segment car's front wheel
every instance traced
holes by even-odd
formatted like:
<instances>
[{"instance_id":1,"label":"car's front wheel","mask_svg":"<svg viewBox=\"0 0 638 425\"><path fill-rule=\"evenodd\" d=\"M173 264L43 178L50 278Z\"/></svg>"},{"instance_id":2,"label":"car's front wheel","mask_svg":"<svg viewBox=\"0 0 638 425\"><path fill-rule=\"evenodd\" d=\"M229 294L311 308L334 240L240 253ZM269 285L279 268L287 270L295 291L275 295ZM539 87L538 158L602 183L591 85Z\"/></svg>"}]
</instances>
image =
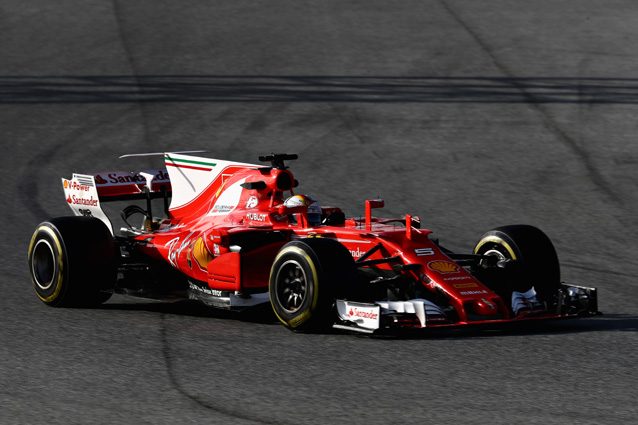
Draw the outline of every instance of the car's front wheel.
<instances>
[{"instance_id":1,"label":"car's front wheel","mask_svg":"<svg viewBox=\"0 0 638 425\"><path fill-rule=\"evenodd\" d=\"M485 233L476 244L474 250L475 254L496 256L498 260L510 260L504 270L496 275L491 274L490 280L494 287L502 296L513 291L524 292L534 287L539 300L551 304L560 288L560 270L559 261L554 247L548 236L538 228L528 225L511 225L496 228Z\"/></svg>"},{"instance_id":2,"label":"car's front wheel","mask_svg":"<svg viewBox=\"0 0 638 425\"><path fill-rule=\"evenodd\" d=\"M339 292L355 280L355 266L351 255L347 249L335 240L323 238L309 238L287 243L281 248L272 265L269 282L269 291L272 308L278 318L287 328L297 331L313 331L325 329L331 324L334 317L334 302Z\"/></svg>"}]
</instances>

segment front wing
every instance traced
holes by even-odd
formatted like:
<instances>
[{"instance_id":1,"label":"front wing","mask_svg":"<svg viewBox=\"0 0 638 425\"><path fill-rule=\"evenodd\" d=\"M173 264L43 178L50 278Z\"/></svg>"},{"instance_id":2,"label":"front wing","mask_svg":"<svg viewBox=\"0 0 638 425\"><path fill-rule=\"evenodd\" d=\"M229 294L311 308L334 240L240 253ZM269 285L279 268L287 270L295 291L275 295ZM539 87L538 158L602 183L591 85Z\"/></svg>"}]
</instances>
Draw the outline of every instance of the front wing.
<instances>
[{"instance_id":1,"label":"front wing","mask_svg":"<svg viewBox=\"0 0 638 425\"><path fill-rule=\"evenodd\" d=\"M363 303L344 300L337 300L336 304L338 318L333 328L367 333L375 333L397 329L421 329L450 328L479 325L494 325L539 320L559 319L599 315L596 288L573 285L562 283L555 306L537 314L497 319L454 322L449 320L444 312L440 307L428 300L422 299L417 299L405 301L381 301L373 303Z\"/></svg>"}]
</instances>

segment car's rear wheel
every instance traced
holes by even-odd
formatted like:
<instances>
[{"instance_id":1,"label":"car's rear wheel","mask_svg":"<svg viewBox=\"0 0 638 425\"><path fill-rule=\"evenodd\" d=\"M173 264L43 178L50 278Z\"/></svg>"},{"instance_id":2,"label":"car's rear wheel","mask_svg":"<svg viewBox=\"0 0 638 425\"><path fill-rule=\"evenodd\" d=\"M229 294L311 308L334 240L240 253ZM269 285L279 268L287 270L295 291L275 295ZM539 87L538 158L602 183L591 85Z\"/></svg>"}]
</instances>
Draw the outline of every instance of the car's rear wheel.
<instances>
[{"instance_id":1,"label":"car's rear wheel","mask_svg":"<svg viewBox=\"0 0 638 425\"><path fill-rule=\"evenodd\" d=\"M277 255L271 268L269 285L270 299L273 310L278 318L287 328L297 331L314 331L328 328L334 318L334 302L339 293L355 280L355 266L351 255L347 249L335 240L323 238L309 238L290 242L283 246Z\"/></svg>"},{"instance_id":2,"label":"car's rear wheel","mask_svg":"<svg viewBox=\"0 0 638 425\"><path fill-rule=\"evenodd\" d=\"M58 307L77 306L93 306L103 303L111 297L116 278L116 247L111 233L101 221L92 217L58 217L38 225L31 239L28 250L28 262L36 295L45 304Z\"/></svg>"},{"instance_id":3,"label":"car's rear wheel","mask_svg":"<svg viewBox=\"0 0 638 425\"><path fill-rule=\"evenodd\" d=\"M474 250L475 254L496 256L500 260L511 260L509 265L497 276L492 275L490 279L500 294L515 291L524 292L534 287L540 301L544 301L549 305L553 303L560 287L560 265L555 249L551 241L544 232L537 228L529 225L510 225L496 228L485 233L476 244Z\"/></svg>"}]
</instances>

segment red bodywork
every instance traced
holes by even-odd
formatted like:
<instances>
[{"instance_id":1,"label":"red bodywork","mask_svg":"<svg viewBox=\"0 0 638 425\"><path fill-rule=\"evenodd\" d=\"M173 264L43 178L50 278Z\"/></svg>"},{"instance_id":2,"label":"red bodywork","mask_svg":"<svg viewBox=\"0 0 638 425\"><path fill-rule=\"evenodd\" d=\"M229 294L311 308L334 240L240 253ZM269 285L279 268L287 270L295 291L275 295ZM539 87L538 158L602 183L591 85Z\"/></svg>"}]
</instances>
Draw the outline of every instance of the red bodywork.
<instances>
[{"instance_id":1,"label":"red bodywork","mask_svg":"<svg viewBox=\"0 0 638 425\"><path fill-rule=\"evenodd\" d=\"M395 257L394 264L412 265L403 270L433 294L443 295L456 312L457 321L439 323L438 327L474 323L493 323L522 319L513 318L508 307L509 300L504 300L442 251L438 245L428 237L430 230L415 228L409 215L402 219L380 219L372 216L373 209L383 207L383 200L365 200L365 218L350 218L337 225L309 226L307 207L288 208L284 206L284 197L292 194L296 181L292 173L286 168L230 165L191 201L170 211L167 219L161 221L157 229L133 237L139 244L139 250L146 256L167 262L199 285L207 285L212 292L227 291L239 294L263 293L268 291L270 268L279 249L287 242L297 238L318 237L333 238L345 246L356 261L375 247L374 253L365 257L366 261ZM227 190L234 187L237 194L231 205L218 205ZM238 249L236 241L245 241L253 238L259 243L248 250ZM142 191L141 182L133 182L129 187L120 187L117 196L123 195L127 190ZM99 187L101 199L115 193L113 188ZM391 270L391 263L378 263L375 267ZM167 182L163 181L152 190L167 189ZM324 215L341 210L323 207ZM196 165L180 165L188 168L191 173L198 170ZM546 313L541 318L561 317L560 314ZM241 193L236 187L242 183ZM168 166L180 166L167 162ZM427 327L438 325L434 322Z\"/></svg>"}]
</instances>

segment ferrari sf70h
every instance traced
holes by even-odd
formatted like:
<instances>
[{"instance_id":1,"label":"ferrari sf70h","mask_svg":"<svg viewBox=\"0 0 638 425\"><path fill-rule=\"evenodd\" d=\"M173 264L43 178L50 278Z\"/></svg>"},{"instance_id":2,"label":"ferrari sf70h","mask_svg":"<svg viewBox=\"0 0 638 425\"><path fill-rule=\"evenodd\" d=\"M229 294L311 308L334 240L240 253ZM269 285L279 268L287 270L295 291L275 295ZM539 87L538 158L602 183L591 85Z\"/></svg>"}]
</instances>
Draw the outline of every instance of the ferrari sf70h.
<instances>
[{"instance_id":1,"label":"ferrari sf70h","mask_svg":"<svg viewBox=\"0 0 638 425\"><path fill-rule=\"evenodd\" d=\"M374 216L372 211L385 205L381 199L365 200L363 217L347 217L340 208L322 205L297 191L298 182L285 163L298 156L278 153L259 158L265 165L233 162L178 153L164 153L164 168L136 173L118 172L73 175L71 179L62 179L65 197L74 216L54 218L37 226L28 247L28 263L35 291L40 300L49 306L89 306L103 303L116 293L160 299L194 299L216 308L243 310L268 302L279 321L293 331L312 331L334 328L370 333L404 329L423 329L562 318L597 314L597 289L561 283L558 257L550 239L540 229L527 225L510 225L492 229L481 236L471 253L455 253L445 248L422 226L418 217L384 218ZM101 205L107 201L141 200L121 210L122 228L116 232Z\"/></svg>"}]
</instances>

